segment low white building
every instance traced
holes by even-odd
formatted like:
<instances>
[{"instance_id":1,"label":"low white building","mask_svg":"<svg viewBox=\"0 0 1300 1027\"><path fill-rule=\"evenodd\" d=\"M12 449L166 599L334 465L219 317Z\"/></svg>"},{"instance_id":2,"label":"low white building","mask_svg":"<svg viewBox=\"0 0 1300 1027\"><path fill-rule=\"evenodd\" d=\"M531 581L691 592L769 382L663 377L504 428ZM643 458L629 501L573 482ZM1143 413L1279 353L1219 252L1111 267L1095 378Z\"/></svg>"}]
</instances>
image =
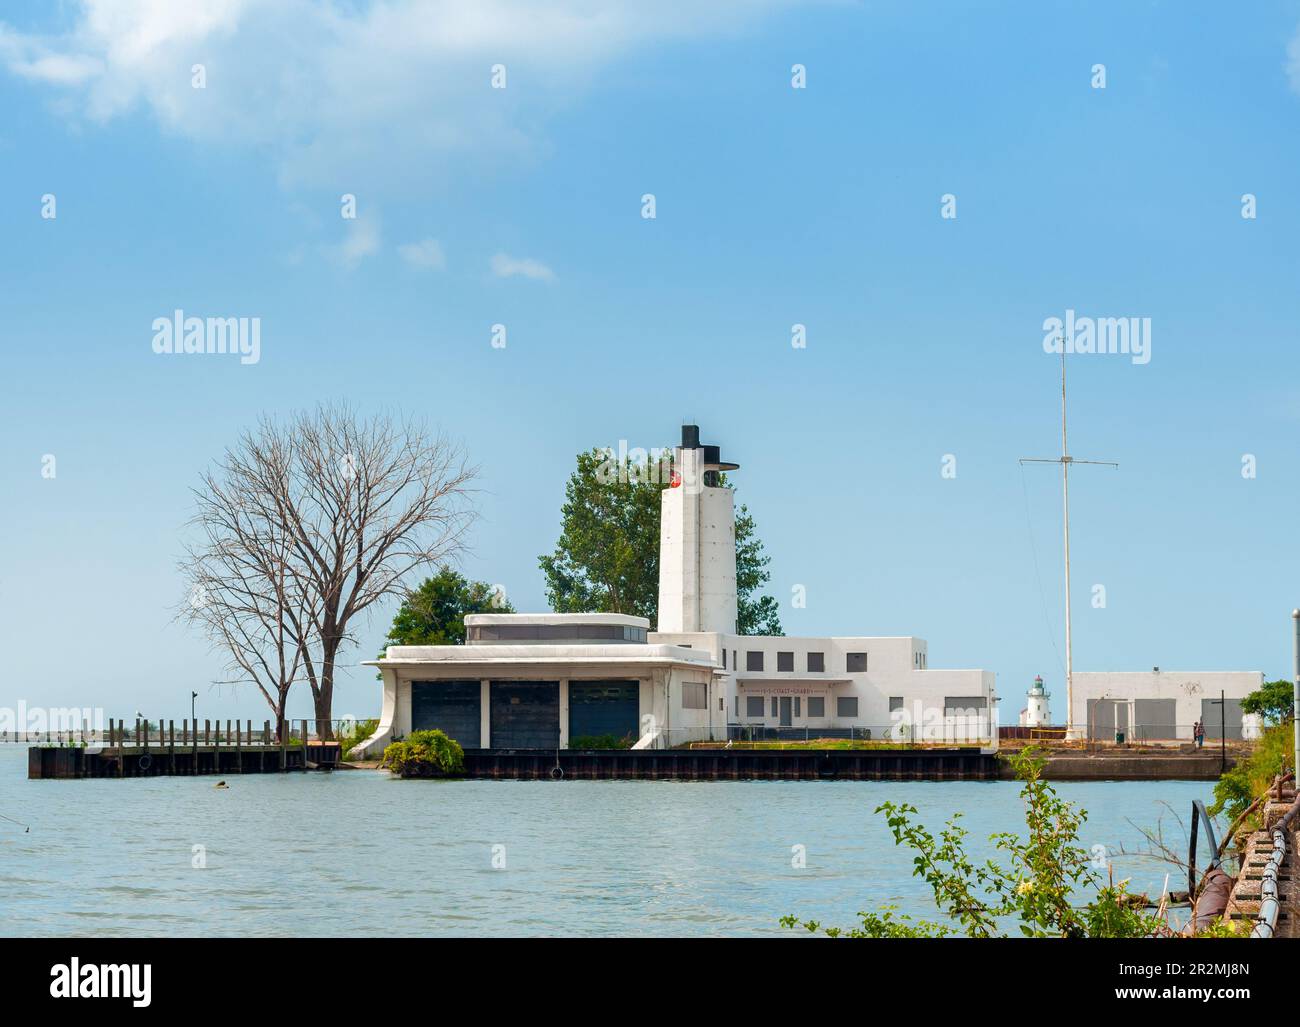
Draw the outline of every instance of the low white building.
<instances>
[{"instance_id":1,"label":"low white building","mask_svg":"<svg viewBox=\"0 0 1300 1027\"><path fill-rule=\"evenodd\" d=\"M752 737L803 738L860 737L997 744L995 674L981 670L929 669L926 641L913 636L784 637L738 635L733 490L719 484L719 473L739 466L723 462L717 446L701 446L697 426L684 426L681 446L675 449L673 485L662 492L658 632L650 632L644 618L605 614L473 615L466 617L467 645L390 647L376 665L383 677L383 705L379 730L359 748L369 754L416 729L441 728L467 748L551 748L629 738L639 747L679 745L694 740Z\"/></svg>"},{"instance_id":2,"label":"low white building","mask_svg":"<svg viewBox=\"0 0 1300 1027\"><path fill-rule=\"evenodd\" d=\"M1194 723L1203 722L1207 739L1257 738L1262 727L1258 715L1242 714L1240 700L1263 685L1263 672L1200 672L1166 671L1156 668L1149 672L1075 672L1073 676L1073 723L1084 738L1111 742L1121 733L1127 741L1192 740Z\"/></svg>"}]
</instances>

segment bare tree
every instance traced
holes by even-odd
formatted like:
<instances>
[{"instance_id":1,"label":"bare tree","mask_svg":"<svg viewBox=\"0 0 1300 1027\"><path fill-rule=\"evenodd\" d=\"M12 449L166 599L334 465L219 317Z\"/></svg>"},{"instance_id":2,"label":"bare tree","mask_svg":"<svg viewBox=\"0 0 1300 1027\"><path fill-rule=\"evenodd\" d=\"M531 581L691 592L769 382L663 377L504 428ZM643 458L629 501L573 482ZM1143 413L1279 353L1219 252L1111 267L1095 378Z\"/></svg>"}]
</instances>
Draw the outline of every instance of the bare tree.
<instances>
[{"instance_id":1,"label":"bare tree","mask_svg":"<svg viewBox=\"0 0 1300 1027\"><path fill-rule=\"evenodd\" d=\"M420 423L380 417L362 420L345 404L294 415L284 426L264 417L255 431L245 432L196 492L205 540L198 554L206 567L227 567L226 549L233 550L237 567L249 569L253 579L219 594L243 593L245 584L260 596L273 627L260 637L278 638L290 685L300 672L312 689L319 733L329 738L337 658L358 619L378 601L403 593L402 581L414 571L455 559L464 550L466 534L474 518L470 485L477 472L466 463L463 449L440 433L430 434ZM209 619L203 623L224 647L243 648L242 634L213 628Z\"/></svg>"},{"instance_id":2,"label":"bare tree","mask_svg":"<svg viewBox=\"0 0 1300 1027\"><path fill-rule=\"evenodd\" d=\"M242 462L228 460L225 465L204 475L201 486L193 490L198 508L190 522L200 539L188 545L180 567L190 591L179 615L185 622L203 628L215 649L224 653L230 677L219 683L256 685L275 716L277 737L283 737L288 692L300 675L309 640L303 633L311 624L309 598L290 577L292 541L274 515L275 505L260 501ZM283 453L277 451L274 458L283 461Z\"/></svg>"}]
</instances>

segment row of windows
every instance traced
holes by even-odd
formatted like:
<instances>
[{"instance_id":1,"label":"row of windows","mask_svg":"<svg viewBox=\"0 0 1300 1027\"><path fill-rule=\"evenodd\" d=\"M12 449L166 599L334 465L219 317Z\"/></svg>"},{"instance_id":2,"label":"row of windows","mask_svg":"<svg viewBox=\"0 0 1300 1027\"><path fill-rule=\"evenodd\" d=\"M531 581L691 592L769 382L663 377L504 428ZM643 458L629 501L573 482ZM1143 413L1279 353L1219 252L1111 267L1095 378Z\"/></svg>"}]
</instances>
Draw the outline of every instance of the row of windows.
<instances>
[{"instance_id":1,"label":"row of windows","mask_svg":"<svg viewBox=\"0 0 1300 1027\"><path fill-rule=\"evenodd\" d=\"M640 626L595 624L495 624L491 625L472 625L467 628L467 642L513 641L578 642L599 641L645 643L647 639L646 629Z\"/></svg>"},{"instance_id":2,"label":"row of windows","mask_svg":"<svg viewBox=\"0 0 1300 1027\"><path fill-rule=\"evenodd\" d=\"M859 673L866 672L868 668L868 654L864 652L846 653L846 673ZM805 670L809 673L825 673L825 653L819 651L806 653ZM765 672L765 653L761 651L746 651L746 672ZM795 653L791 651L777 651L776 672L795 672ZM736 670L738 666L737 651L732 649L731 658L731 669ZM723 650L723 668L727 669L727 652Z\"/></svg>"},{"instance_id":3,"label":"row of windows","mask_svg":"<svg viewBox=\"0 0 1300 1027\"><path fill-rule=\"evenodd\" d=\"M858 698L854 696L837 696L836 701L836 716L840 718L856 718L858 714ZM746 717L752 719L762 719L765 715L765 698L761 696L746 696ZM807 716L811 719L825 718L825 697L819 696L807 697ZM794 718L802 718L802 697L794 696L792 705ZM770 717L775 718L779 717L779 697L770 697ZM739 696L736 696L736 715L739 716Z\"/></svg>"}]
</instances>

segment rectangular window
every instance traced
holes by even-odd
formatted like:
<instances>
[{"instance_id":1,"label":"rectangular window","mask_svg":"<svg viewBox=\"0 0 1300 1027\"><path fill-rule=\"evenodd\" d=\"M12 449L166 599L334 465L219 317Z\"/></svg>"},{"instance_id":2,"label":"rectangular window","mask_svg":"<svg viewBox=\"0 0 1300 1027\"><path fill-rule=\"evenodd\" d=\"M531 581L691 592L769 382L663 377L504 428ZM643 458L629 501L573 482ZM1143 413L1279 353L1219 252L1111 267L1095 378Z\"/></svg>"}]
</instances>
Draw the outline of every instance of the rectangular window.
<instances>
[{"instance_id":1,"label":"rectangular window","mask_svg":"<svg viewBox=\"0 0 1300 1027\"><path fill-rule=\"evenodd\" d=\"M808 697L808 718L823 718L825 715L825 701L824 697Z\"/></svg>"},{"instance_id":2,"label":"rectangular window","mask_svg":"<svg viewBox=\"0 0 1300 1027\"><path fill-rule=\"evenodd\" d=\"M795 696L793 702L793 714L794 718L799 718L802 716L801 711L801 697Z\"/></svg>"},{"instance_id":3,"label":"rectangular window","mask_svg":"<svg viewBox=\"0 0 1300 1027\"><path fill-rule=\"evenodd\" d=\"M725 710L724 698L720 696L718 702L719 700L719 711L722 712Z\"/></svg>"},{"instance_id":4,"label":"rectangular window","mask_svg":"<svg viewBox=\"0 0 1300 1027\"><path fill-rule=\"evenodd\" d=\"M740 706L739 701L740 696L736 694L734 705L734 714L738 719L740 714L739 709Z\"/></svg>"},{"instance_id":5,"label":"rectangular window","mask_svg":"<svg viewBox=\"0 0 1300 1027\"><path fill-rule=\"evenodd\" d=\"M771 702L771 715L774 719L779 716L778 709L778 697L772 697Z\"/></svg>"},{"instance_id":6,"label":"rectangular window","mask_svg":"<svg viewBox=\"0 0 1300 1027\"><path fill-rule=\"evenodd\" d=\"M846 668L848 673L859 673L867 671L868 654L864 652L854 653L847 653L846 662Z\"/></svg>"},{"instance_id":7,"label":"rectangular window","mask_svg":"<svg viewBox=\"0 0 1300 1027\"><path fill-rule=\"evenodd\" d=\"M764 671L764 653L761 651L747 651L746 667L747 671Z\"/></svg>"},{"instance_id":8,"label":"rectangular window","mask_svg":"<svg viewBox=\"0 0 1300 1027\"><path fill-rule=\"evenodd\" d=\"M904 701L903 697L889 697L889 710L891 713L897 711L904 709Z\"/></svg>"},{"instance_id":9,"label":"rectangular window","mask_svg":"<svg viewBox=\"0 0 1300 1027\"><path fill-rule=\"evenodd\" d=\"M855 696L838 696L836 704L837 716L841 718L856 718L858 715L858 698Z\"/></svg>"},{"instance_id":10,"label":"rectangular window","mask_svg":"<svg viewBox=\"0 0 1300 1027\"><path fill-rule=\"evenodd\" d=\"M682 688L682 709L707 709L707 696L706 685L702 683L684 682Z\"/></svg>"},{"instance_id":11,"label":"rectangular window","mask_svg":"<svg viewBox=\"0 0 1300 1027\"><path fill-rule=\"evenodd\" d=\"M807 671L811 673L820 673L825 671L824 652L809 652L807 655Z\"/></svg>"},{"instance_id":12,"label":"rectangular window","mask_svg":"<svg viewBox=\"0 0 1300 1027\"><path fill-rule=\"evenodd\" d=\"M746 717L753 719L762 719L764 715L764 701L762 696L746 696Z\"/></svg>"},{"instance_id":13,"label":"rectangular window","mask_svg":"<svg viewBox=\"0 0 1300 1027\"><path fill-rule=\"evenodd\" d=\"M793 672L794 666L794 652L777 652L777 668L778 672Z\"/></svg>"}]
</instances>

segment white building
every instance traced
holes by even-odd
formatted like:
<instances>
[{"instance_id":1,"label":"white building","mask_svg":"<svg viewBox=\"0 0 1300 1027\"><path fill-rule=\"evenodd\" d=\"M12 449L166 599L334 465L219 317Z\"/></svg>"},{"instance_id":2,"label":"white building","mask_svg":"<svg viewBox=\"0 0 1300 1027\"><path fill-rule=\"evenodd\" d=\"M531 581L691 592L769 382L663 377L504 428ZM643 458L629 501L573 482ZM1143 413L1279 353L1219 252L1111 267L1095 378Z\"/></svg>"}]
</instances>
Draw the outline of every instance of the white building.
<instances>
[{"instance_id":1,"label":"white building","mask_svg":"<svg viewBox=\"0 0 1300 1027\"><path fill-rule=\"evenodd\" d=\"M379 667L384 682L380 728L361 748L371 754L415 729L441 728L467 748L557 748L588 739L635 738L637 747L680 745L688 741L753 736L794 738L861 737L997 743L995 674L984 670L930 670L926 643L922 638L861 636L800 638L738 635L733 490L719 485L718 473L739 466L723 462L716 446L700 446L698 427L686 425L675 455L673 485L662 492L658 632L649 632L646 619L608 614L468 615L466 646L389 647L383 659L366 663Z\"/></svg>"},{"instance_id":2,"label":"white building","mask_svg":"<svg viewBox=\"0 0 1300 1027\"><path fill-rule=\"evenodd\" d=\"M1163 671L1156 667L1150 672L1075 672L1073 676L1073 722L1085 738L1112 742L1120 732L1129 741L1166 740L1192 740L1194 723L1203 722L1207 739L1258 737L1262 728L1259 716L1241 712L1240 700L1263 685L1263 672L1195 672Z\"/></svg>"}]
</instances>

